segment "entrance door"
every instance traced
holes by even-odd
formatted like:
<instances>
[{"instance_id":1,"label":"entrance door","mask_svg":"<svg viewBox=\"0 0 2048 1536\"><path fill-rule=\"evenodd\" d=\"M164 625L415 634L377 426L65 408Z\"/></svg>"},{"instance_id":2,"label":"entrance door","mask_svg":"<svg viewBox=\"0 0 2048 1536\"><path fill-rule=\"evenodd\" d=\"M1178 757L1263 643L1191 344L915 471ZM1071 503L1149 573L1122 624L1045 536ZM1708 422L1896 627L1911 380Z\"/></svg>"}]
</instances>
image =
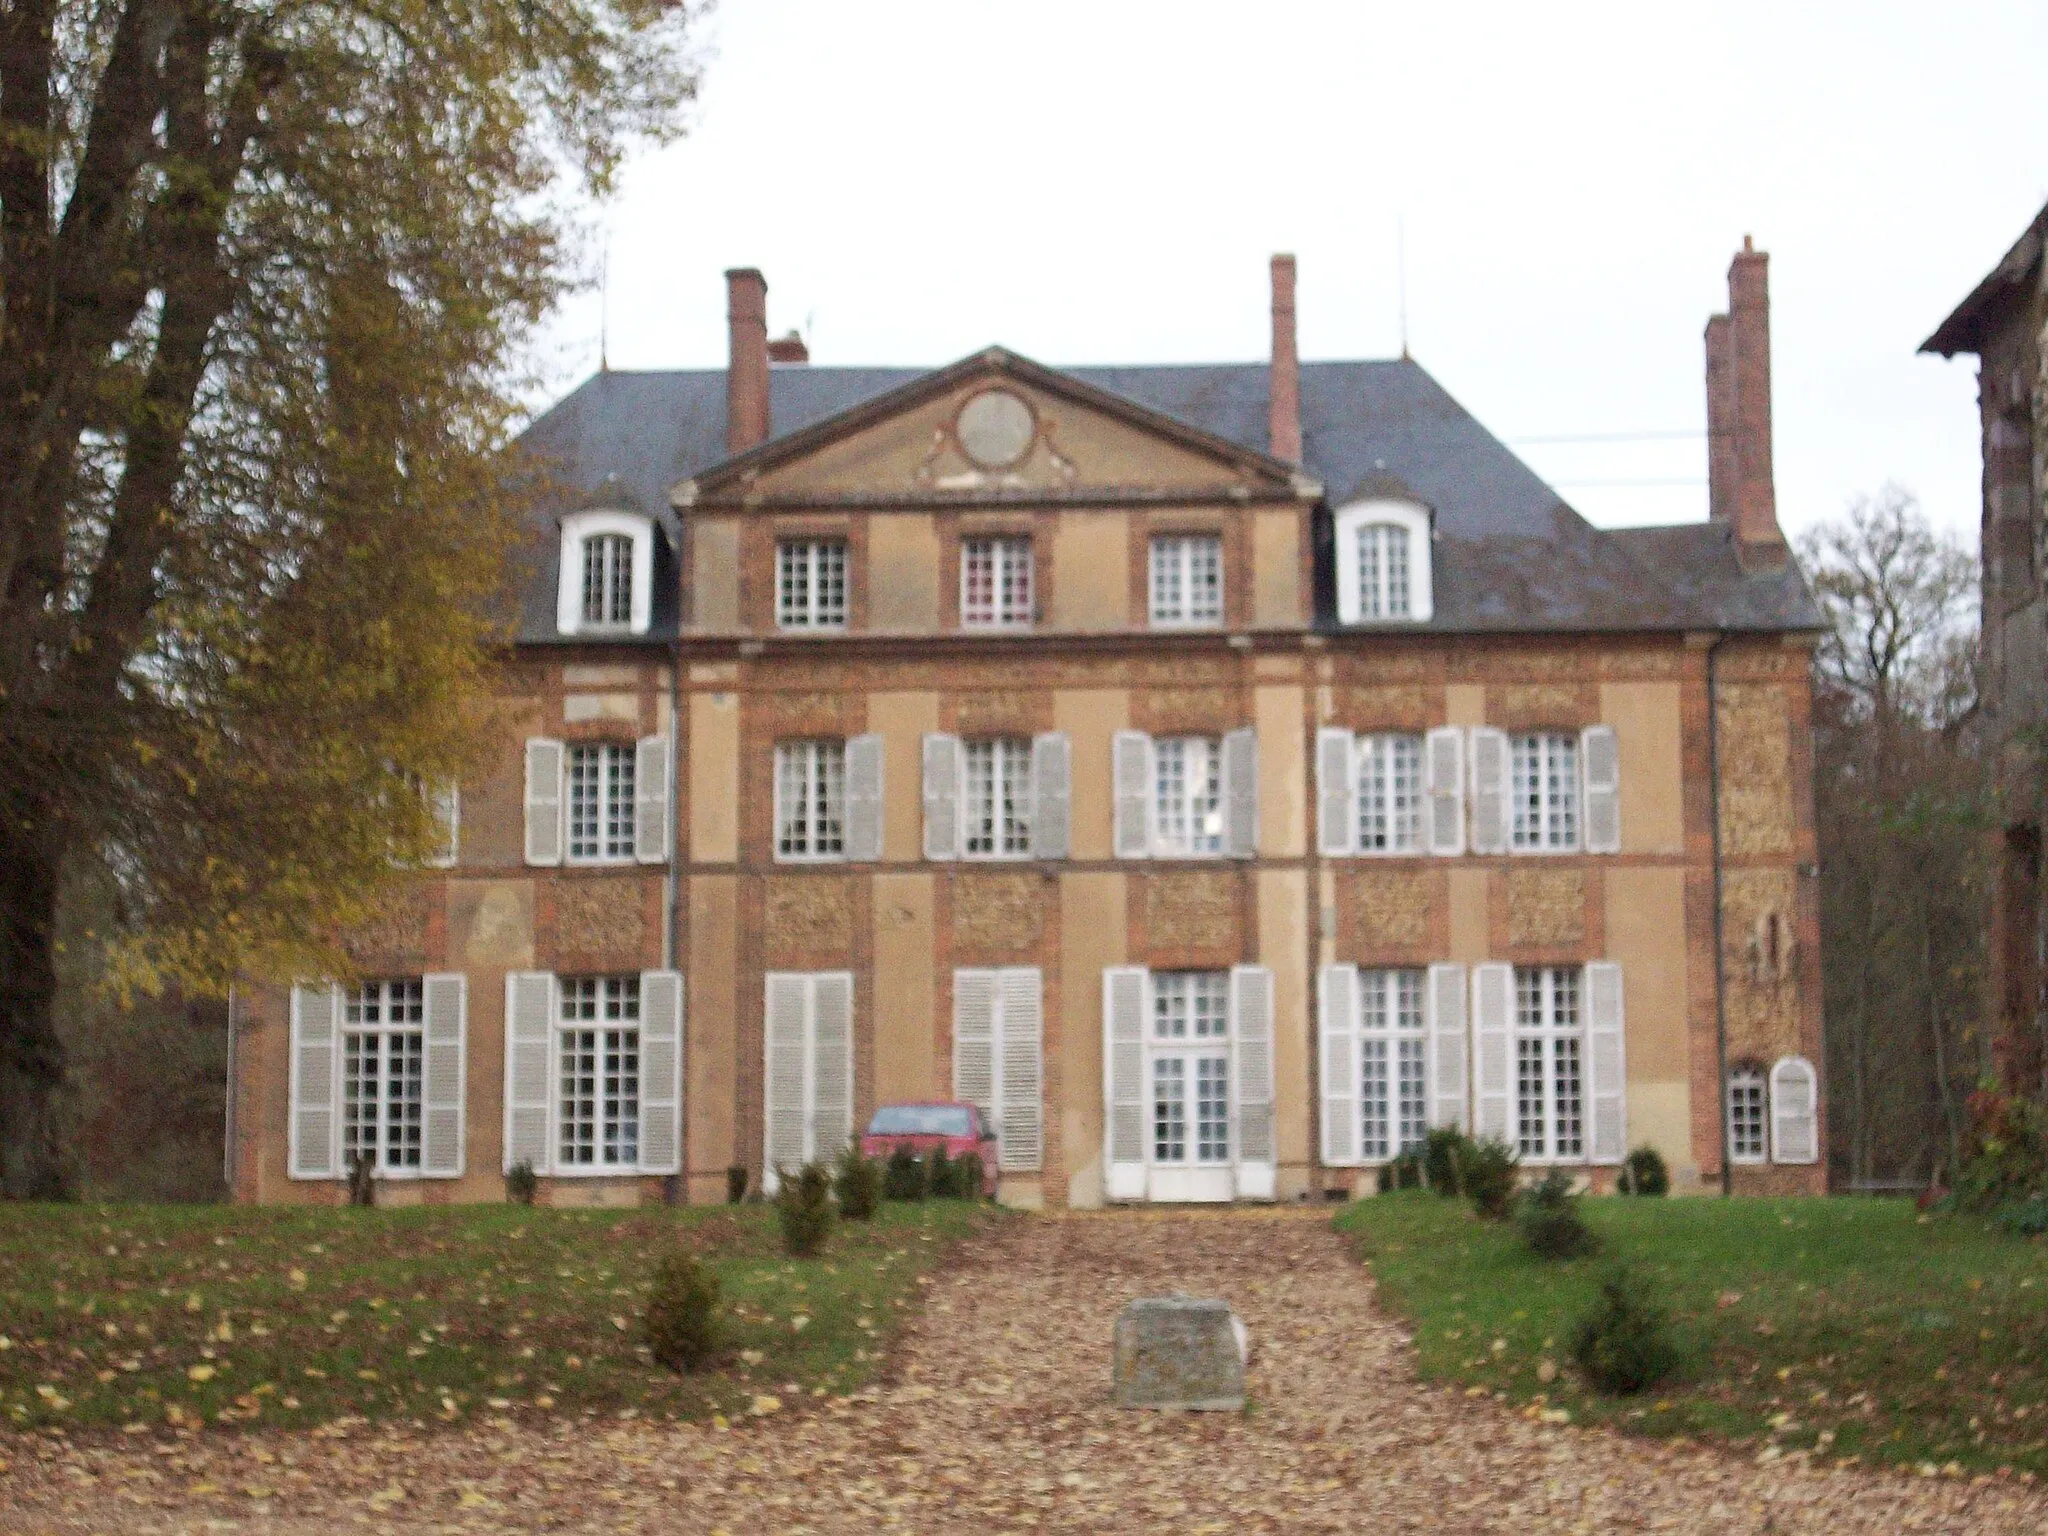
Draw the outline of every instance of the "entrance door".
<instances>
[{"instance_id":1,"label":"entrance door","mask_svg":"<svg viewBox=\"0 0 2048 1536\"><path fill-rule=\"evenodd\" d=\"M1184 1202L1227 1201L1234 1197L1229 1118L1229 1057L1224 1049L1198 1050L1155 1048L1151 1061L1151 1169L1147 1188L1151 1200Z\"/></svg>"}]
</instances>

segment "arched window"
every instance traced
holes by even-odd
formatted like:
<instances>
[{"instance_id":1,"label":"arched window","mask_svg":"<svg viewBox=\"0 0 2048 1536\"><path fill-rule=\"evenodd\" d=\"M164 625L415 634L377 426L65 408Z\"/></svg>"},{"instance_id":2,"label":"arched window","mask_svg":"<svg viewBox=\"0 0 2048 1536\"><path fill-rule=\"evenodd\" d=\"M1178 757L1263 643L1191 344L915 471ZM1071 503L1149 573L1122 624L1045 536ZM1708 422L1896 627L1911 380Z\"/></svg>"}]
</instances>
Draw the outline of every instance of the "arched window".
<instances>
[{"instance_id":1,"label":"arched window","mask_svg":"<svg viewBox=\"0 0 2048 1536\"><path fill-rule=\"evenodd\" d=\"M653 533L651 521L640 514L614 511L584 511L563 518L557 617L559 634L619 635L647 633L651 612Z\"/></svg>"},{"instance_id":2,"label":"arched window","mask_svg":"<svg viewBox=\"0 0 2048 1536\"><path fill-rule=\"evenodd\" d=\"M1730 1161L1735 1164L1761 1164L1767 1159L1768 1110L1766 1081L1763 1069L1751 1062L1732 1067L1728 1076L1726 1102Z\"/></svg>"},{"instance_id":3,"label":"arched window","mask_svg":"<svg viewBox=\"0 0 2048 1536\"><path fill-rule=\"evenodd\" d=\"M1336 569L1339 618L1344 623L1395 623L1427 621L1433 612L1429 515L1423 507L1408 501L1377 499L1355 503L1339 510L1336 517Z\"/></svg>"}]
</instances>

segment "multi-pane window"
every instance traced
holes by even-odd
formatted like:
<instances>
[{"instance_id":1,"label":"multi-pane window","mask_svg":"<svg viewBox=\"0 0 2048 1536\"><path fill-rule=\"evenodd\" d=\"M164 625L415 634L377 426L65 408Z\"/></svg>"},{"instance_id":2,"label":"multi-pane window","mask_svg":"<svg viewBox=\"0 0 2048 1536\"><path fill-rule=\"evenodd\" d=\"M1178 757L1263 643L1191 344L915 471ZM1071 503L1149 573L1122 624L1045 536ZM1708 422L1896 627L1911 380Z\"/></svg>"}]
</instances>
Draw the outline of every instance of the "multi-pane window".
<instances>
[{"instance_id":1,"label":"multi-pane window","mask_svg":"<svg viewBox=\"0 0 2048 1536\"><path fill-rule=\"evenodd\" d=\"M1584 1086L1583 1082L1582 973L1578 967L1515 967L1516 1021L1516 1138L1519 1154L1527 1159L1564 1160L1580 1158L1584 1151Z\"/></svg>"},{"instance_id":2,"label":"multi-pane window","mask_svg":"<svg viewBox=\"0 0 2048 1536\"><path fill-rule=\"evenodd\" d=\"M1228 974L1224 972L1159 972L1153 976L1153 1037L1162 1041L1225 1039L1228 1033Z\"/></svg>"},{"instance_id":3,"label":"multi-pane window","mask_svg":"<svg viewBox=\"0 0 2048 1536\"><path fill-rule=\"evenodd\" d=\"M1764 1072L1756 1066L1741 1066L1731 1071L1728 1082L1727 1103L1730 1161L1738 1163L1760 1163L1766 1160L1767 1090Z\"/></svg>"},{"instance_id":4,"label":"multi-pane window","mask_svg":"<svg viewBox=\"0 0 2048 1536\"><path fill-rule=\"evenodd\" d=\"M1566 733L1530 733L1511 736L1512 847L1519 850L1571 850L1579 845L1579 738Z\"/></svg>"},{"instance_id":5,"label":"multi-pane window","mask_svg":"<svg viewBox=\"0 0 2048 1536\"><path fill-rule=\"evenodd\" d=\"M558 1160L561 1167L633 1167L640 1157L640 982L637 976L599 976L560 979Z\"/></svg>"},{"instance_id":6,"label":"multi-pane window","mask_svg":"<svg viewBox=\"0 0 2048 1536\"><path fill-rule=\"evenodd\" d=\"M1031 846L1031 742L1023 737L965 741L962 747L966 803L964 852L970 857L1027 856Z\"/></svg>"},{"instance_id":7,"label":"multi-pane window","mask_svg":"<svg viewBox=\"0 0 2048 1536\"><path fill-rule=\"evenodd\" d=\"M1221 800L1221 743L1214 737L1163 737L1155 739L1154 813L1157 851L1166 857L1220 854L1223 831Z\"/></svg>"},{"instance_id":8,"label":"multi-pane window","mask_svg":"<svg viewBox=\"0 0 2048 1536\"><path fill-rule=\"evenodd\" d=\"M786 540L778 545L777 624L786 629L845 628L848 610L847 545L843 540Z\"/></svg>"},{"instance_id":9,"label":"multi-pane window","mask_svg":"<svg viewBox=\"0 0 2048 1536\"><path fill-rule=\"evenodd\" d=\"M1186 1078L1187 1057L1175 1055L1155 1057L1153 1063L1154 1159L1163 1163L1176 1163L1185 1161L1187 1134Z\"/></svg>"},{"instance_id":10,"label":"multi-pane window","mask_svg":"<svg viewBox=\"0 0 2048 1536\"><path fill-rule=\"evenodd\" d=\"M1155 536L1150 545L1150 617L1155 626L1212 626L1222 623L1222 540L1217 534Z\"/></svg>"},{"instance_id":11,"label":"multi-pane window","mask_svg":"<svg viewBox=\"0 0 2048 1536\"><path fill-rule=\"evenodd\" d=\"M631 621L633 539L623 534L601 534L584 538L582 545L583 559L581 617L583 625L591 627L627 627Z\"/></svg>"},{"instance_id":12,"label":"multi-pane window","mask_svg":"<svg viewBox=\"0 0 2048 1536\"><path fill-rule=\"evenodd\" d=\"M776 854L783 859L843 858L844 852L845 745L841 740L778 742L776 749Z\"/></svg>"},{"instance_id":13,"label":"multi-pane window","mask_svg":"<svg viewBox=\"0 0 2048 1536\"><path fill-rule=\"evenodd\" d=\"M961 623L966 627L1027 627L1033 620L1032 542L1028 537L967 538L962 544Z\"/></svg>"},{"instance_id":14,"label":"multi-pane window","mask_svg":"<svg viewBox=\"0 0 2048 1536\"><path fill-rule=\"evenodd\" d=\"M1409 530L1398 525L1372 522L1357 529L1354 554L1357 561L1357 586L1360 618L1366 620L1409 617L1411 611L1410 588Z\"/></svg>"},{"instance_id":15,"label":"multi-pane window","mask_svg":"<svg viewBox=\"0 0 2048 1536\"><path fill-rule=\"evenodd\" d=\"M1426 1046L1424 1004L1424 972L1418 969L1360 970L1361 1155L1368 1159L1387 1158L1422 1143L1427 1131Z\"/></svg>"},{"instance_id":16,"label":"multi-pane window","mask_svg":"<svg viewBox=\"0 0 2048 1536\"><path fill-rule=\"evenodd\" d=\"M1420 849L1423 744L1420 736L1404 734L1364 735L1357 738L1359 849L1365 852L1414 852Z\"/></svg>"},{"instance_id":17,"label":"multi-pane window","mask_svg":"<svg viewBox=\"0 0 2048 1536\"><path fill-rule=\"evenodd\" d=\"M345 1168L359 1157L368 1158L379 1172L417 1171L421 1167L424 1060L423 981L418 977L365 982L346 990L342 1043L342 1149Z\"/></svg>"},{"instance_id":18,"label":"multi-pane window","mask_svg":"<svg viewBox=\"0 0 2048 1536\"><path fill-rule=\"evenodd\" d=\"M631 745L596 744L570 746L567 751L568 804L568 857L573 862L627 862L635 857L635 812L636 772L635 749Z\"/></svg>"}]
</instances>

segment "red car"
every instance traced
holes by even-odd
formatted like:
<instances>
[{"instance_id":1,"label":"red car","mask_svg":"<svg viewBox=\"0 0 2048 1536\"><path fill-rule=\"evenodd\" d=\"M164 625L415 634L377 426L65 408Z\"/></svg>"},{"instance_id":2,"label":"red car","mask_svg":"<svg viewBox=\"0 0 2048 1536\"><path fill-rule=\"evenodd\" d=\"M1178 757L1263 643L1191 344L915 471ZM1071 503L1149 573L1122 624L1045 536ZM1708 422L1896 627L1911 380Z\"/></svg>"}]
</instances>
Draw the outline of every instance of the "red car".
<instances>
[{"instance_id":1,"label":"red car","mask_svg":"<svg viewBox=\"0 0 2048 1536\"><path fill-rule=\"evenodd\" d=\"M997 1176L997 1139L974 1104L947 1101L888 1104L877 1108L860 1143L863 1156L885 1160L899 1147L908 1147L921 1158L929 1156L932 1150L942 1145L952 1160L974 1152L982 1159L984 1196L994 1196Z\"/></svg>"}]
</instances>

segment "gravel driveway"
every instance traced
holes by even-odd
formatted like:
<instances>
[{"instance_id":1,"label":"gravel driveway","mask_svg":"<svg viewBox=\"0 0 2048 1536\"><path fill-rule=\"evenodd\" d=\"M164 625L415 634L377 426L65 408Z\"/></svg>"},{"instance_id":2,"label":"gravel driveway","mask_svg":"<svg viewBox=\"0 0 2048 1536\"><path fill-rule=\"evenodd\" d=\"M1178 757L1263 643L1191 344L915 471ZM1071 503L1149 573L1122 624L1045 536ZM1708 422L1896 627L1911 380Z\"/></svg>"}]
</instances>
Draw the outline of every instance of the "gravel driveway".
<instances>
[{"instance_id":1,"label":"gravel driveway","mask_svg":"<svg viewBox=\"0 0 2048 1536\"><path fill-rule=\"evenodd\" d=\"M751 1532L1268 1531L2038 1531L2048 1527L2048 1493L1993 1480L1926 1480L1879 1472L1815 1470L1529 1422L1497 1403L1415 1383L1399 1329L1373 1311L1370 1285L1317 1212L1112 1213L1020 1222L980 1245L969 1267L934 1283L893 1382L856 1401L793 1404L727 1430L598 1421L409 1434L207 1436L175 1445L0 1443L0 1529L12 1531L596 1531ZM1250 1324L1252 1411L1242 1416L1130 1413L1107 1406L1108 1339L1114 1312L1128 1298L1176 1290L1228 1297Z\"/></svg>"}]
</instances>

